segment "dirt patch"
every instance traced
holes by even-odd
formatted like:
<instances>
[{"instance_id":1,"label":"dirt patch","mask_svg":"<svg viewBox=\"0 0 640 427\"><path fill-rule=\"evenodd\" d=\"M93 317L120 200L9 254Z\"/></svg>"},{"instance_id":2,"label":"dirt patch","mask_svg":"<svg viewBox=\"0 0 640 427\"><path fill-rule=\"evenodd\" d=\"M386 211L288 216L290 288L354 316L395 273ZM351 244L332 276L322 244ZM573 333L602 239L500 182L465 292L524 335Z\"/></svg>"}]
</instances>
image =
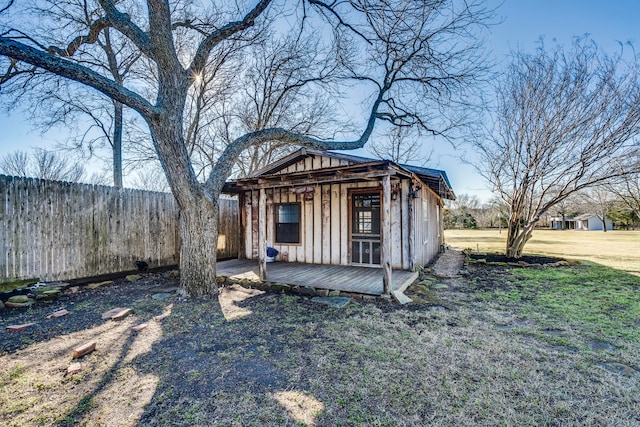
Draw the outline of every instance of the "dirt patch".
<instances>
[{"instance_id":1,"label":"dirt patch","mask_svg":"<svg viewBox=\"0 0 640 427\"><path fill-rule=\"evenodd\" d=\"M2 324L37 323L21 332L0 331L0 366L0 424L10 426L35 425L155 426L174 425L347 426L370 425L544 425L550 420L563 425L601 425L614 418L622 425L637 425L637 378L619 369L598 369L597 362L615 362L633 369L640 367L638 342L622 342L604 334L601 339L617 346L614 351L591 350L575 328L556 319L527 321L524 327L500 330L496 325L512 325L525 319L515 309L482 299L488 292L477 288L476 278L511 283L505 274L528 270L476 266L465 277L428 278L410 292L425 301L401 306L385 300L353 301L339 310L314 302L311 297L230 285L223 287L216 298L184 299L172 291L177 281L158 274L144 274L138 282L116 280L112 285L61 296L55 303L38 304L26 309L6 309L0 313ZM131 307L135 312L120 321L103 320L101 314L115 307ZM95 340L96 350L78 360L71 360L73 348ZM560 337L542 332L548 325L568 331ZM45 318L60 307L70 312L59 318ZM65 374L72 363L81 363L79 373ZM142 323L149 325L138 333L131 328ZM169 315L158 322L152 318L163 313ZM172 294L159 299L152 296L162 293Z\"/></svg>"},{"instance_id":2,"label":"dirt patch","mask_svg":"<svg viewBox=\"0 0 640 427\"><path fill-rule=\"evenodd\" d=\"M537 264L541 265L559 263L557 262L566 261L565 259L552 257L531 255L524 255L519 258L509 258L502 254L482 254L470 253L469 257L474 260L479 260L483 259L487 262L496 263L514 263L523 262L527 264Z\"/></svg>"}]
</instances>

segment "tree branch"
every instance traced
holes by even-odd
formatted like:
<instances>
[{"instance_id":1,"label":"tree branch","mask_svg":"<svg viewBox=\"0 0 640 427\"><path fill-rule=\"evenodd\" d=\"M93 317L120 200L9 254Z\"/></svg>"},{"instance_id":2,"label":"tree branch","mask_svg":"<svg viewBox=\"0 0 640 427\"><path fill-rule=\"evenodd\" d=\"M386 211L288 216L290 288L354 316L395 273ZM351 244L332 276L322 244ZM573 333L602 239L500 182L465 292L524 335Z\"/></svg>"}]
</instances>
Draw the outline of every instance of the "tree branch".
<instances>
[{"instance_id":1,"label":"tree branch","mask_svg":"<svg viewBox=\"0 0 640 427\"><path fill-rule=\"evenodd\" d=\"M14 0L9 0L8 4L0 9L0 13L2 13L9 9L13 4L14 2Z\"/></svg>"},{"instance_id":2,"label":"tree branch","mask_svg":"<svg viewBox=\"0 0 640 427\"><path fill-rule=\"evenodd\" d=\"M132 22L128 14L120 12L116 7L113 1L109 0L98 0L98 1L104 10L111 24L119 31L132 41L144 54L150 58L155 58L154 53L149 35Z\"/></svg>"},{"instance_id":3,"label":"tree branch","mask_svg":"<svg viewBox=\"0 0 640 427\"><path fill-rule=\"evenodd\" d=\"M204 67L212 49L220 42L227 39L233 35L246 29L254 25L255 19L263 13L273 0L260 0L254 9L252 10L240 21L231 22L219 29L213 32L201 42L189 68L190 72L198 72Z\"/></svg>"},{"instance_id":4,"label":"tree branch","mask_svg":"<svg viewBox=\"0 0 640 427\"><path fill-rule=\"evenodd\" d=\"M69 57L73 55L82 44L92 44L96 42L101 31L106 28L110 27L110 23L109 19L103 17L93 22L89 29L89 33L86 35L79 36L69 43L65 49L62 49L55 46L51 46L48 48L48 52L63 57Z\"/></svg>"},{"instance_id":5,"label":"tree branch","mask_svg":"<svg viewBox=\"0 0 640 427\"><path fill-rule=\"evenodd\" d=\"M158 111L146 100L136 93L87 68L72 62L34 48L6 37L0 37L0 54L27 63L63 77L70 79L91 87L137 111L146 118L152 118Z\"/></svg>"},{"instance_id":6,"label":"tree branch","mask_svg":"<svg viewBox=\"0 0 640 427\"><path fill-rule=\"evenodd\" d=\"M294 145L303 146L324 150L351 150L363 147L369 139L375 126L376 121L379 117L378 110L383 98L385 91L390 88L387 87L380 91L374 103L365 129L357 140L349 141L330 141L311 137L280 128L270 128L248 133L238 138L228 145L219 158L206 183L208 188L215 197L219 194L226 180L230 176L232 168L242 151L252 146L272 141L279 141Z\"/></svg>"}]
</instances>

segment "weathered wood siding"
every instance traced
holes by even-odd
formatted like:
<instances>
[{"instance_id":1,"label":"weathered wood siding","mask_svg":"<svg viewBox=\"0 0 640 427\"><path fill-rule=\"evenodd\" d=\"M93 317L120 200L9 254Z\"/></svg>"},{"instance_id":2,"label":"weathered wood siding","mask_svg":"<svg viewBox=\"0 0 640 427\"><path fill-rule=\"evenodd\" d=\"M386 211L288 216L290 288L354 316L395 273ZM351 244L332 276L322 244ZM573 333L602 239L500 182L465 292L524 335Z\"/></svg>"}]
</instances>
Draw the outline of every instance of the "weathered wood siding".
<instances>
[{"instance_id":1,"label":"weathered wood siding","mask_svg":"<svg viewBox=\"0 0 640 427\"><path fill-rule=\"evenodd\" d=\"M351 265L351 207L351 194L355 191L382 191L380 182L374 181L323 185L315 185L313 194L295 194L290 187L266 189L266 243L280 252L279 261L299 262L319 264ZM442 237L437 196L429 190L422 188L417 199L410 198L410 180L391 179L392 191L397 192L397 197L391 201L391 262L393 269L407 269L428 263L438 252ZM300 203L300 244L283 244L275 242L275 233L274 206L283 203ZM245 192L244 216L253 220L247 222L244 234L245 258L258 259L258 190ZM410 241L410 233L414 233L413 261L411 258ZM425 217L423 214L423 199L427 208ZM413 204L414 212L410 214L409 203Z\"/></svg>"},{"instance_id":2,"label":"weathered wood siding","mask_svg":"<svg viewBox=\"0 0 640 427\"><path fill-rule=\"evenodd\" d=\"M219 260L236 258L240 255L242 238L240 224L240 210L237 198L219 198L219 209L218 233L217 258Z\"/></svg>"},{"instance_id":3,"label":"weathered wood siding","mask_svg":"<svg viewBox=\"0 0 640 427\"><path fill-rule=\"evenodd\" d=\"M135 260L146 260L151 267L178 264L180 247L178 207L172 194L91 185L56 182L27 178L0 176L0 282L19 279L36 278L47 281L72 279L135 269ZM237 200L221 200L218 258L236 257L240 246Z\"/></svg>"},{"instance_id":4,"label":"weathered wood siding","mask_svg":"<svg viewBox=\"0 0 640 427\"><path fill-rule=\"evenodd\" d=\"M420 197L414 201L415 205L415 225L416 261L416 265L423 265L427 264L437 255L443 240L442 228L441 209L439 199L434 192L427 188L423 187L420 191Z\"/></svg>"},{"instance_id":5,"label":"weathered wood siding","mask_svg":"<svg viewBox=\"0 0 640 427\"><path fill-rule=\"evenodd\" d=\"M346 166L353 164L345 160L320 156L308 157L276 172L279 175L309 170L314 170L331 167Z\"/></svg>"}]
</instances>

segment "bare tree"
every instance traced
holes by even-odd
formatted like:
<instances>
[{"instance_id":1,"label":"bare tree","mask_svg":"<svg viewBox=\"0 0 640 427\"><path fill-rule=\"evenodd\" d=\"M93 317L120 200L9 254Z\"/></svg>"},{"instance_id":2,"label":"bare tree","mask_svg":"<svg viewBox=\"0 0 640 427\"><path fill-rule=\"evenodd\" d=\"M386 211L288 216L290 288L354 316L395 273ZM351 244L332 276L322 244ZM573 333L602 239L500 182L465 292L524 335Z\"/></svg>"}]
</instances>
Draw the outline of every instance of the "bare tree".
<instances>
[{"instance_id":1,"label":"bare tree","mask_svg":"<svg viewBox=\"0 0 640 427\"><path fill-rule=\"evenodd\" d=\"M562 222L561 227L562 231L566 229L566 217L570 216L579 212L578 205L574 194L563 199L559 201L553 206L552 211L561 217Z\"/></svg>"},{"instance_id":2,"label":"bare tree","mask_svg":"<svg viewBox=\"0 0 640 427\"><path fill-rule=\"evenodd\" d=\"M640 218L640 172L636 173L626 174L621 177L621 179L611 183L607 187L607 189L618 197L618 201L625 207L631 211L636 218ZM635 157L628 159L626 163L619 166L623 169L631 169L635 168L640 169L640 152L638 152Z\"/></svg>"},{"instance_id":3,"label":"bare tree","mask_svg":"<svg viewBox=\"0 0 640 427\"><path fill-rule=\"evenodd\" d=\"M571 49L565 50L560 47L548 51L542 43L534 54L519 52L513 54L513 62L499 82L497 89L497 110L494 116L495 129L486 138L475 143L480 155L477 168L492 184L499 195L510 206L506 252L507 257L518 258L541 216L575 192L600 184L632 172L634 168L617 168L617 164L638 150L634 140L640 130L640 80L636 63L626 64L621 54L611 57L600 52L590 39L575 39Z\"/></svg>"},{"instance_id":4,"label":"bare tree","mask_svg":"<svg viewBox=\"0 0 640 427\"><path fill-rule=\"evenodd\" d=\"M30 101L28 109L34 125L39 127L45 132L54 127L63 127L68 130L73 129L76 134L62 143L62 147L81 152L85 158L96 155L102 147L108 146L114 186L122 187L123 174L122 151L125 117L124 107L122 103L105 97L93 90L75 86L70 82L51 78L48 74L32 73L23 85L13 85L11 94L14 99L25 97ZM91 33L91 28L100 11L98 4L81 0L68 0L63 3L52 0L45 0L35 4L29 10L33 16L49 15L57 21L57 27L43 26L37 30L50 34L52 46L48 49L60 57L71 57L81 47L81 43L71 43L63 49L55 46L64 45L70 29L78 33ZM116 84L122 85L130 74L139 73L135 66L141 55L141 51L132 49L126 38L119 33L107 27L98 33L91 34L91 43L98 48L96 54L86 55L82 60L98 71L111 77ZM134 13L133 9L129 6L127 13Z\"/></svg>"},{"instance_id":5,"label":"bare tree","mask_svg":"<svg viewBox=\"0 0 640 427\"><path fill-rule=\"evenodd\" d=\"M599 185L587 189L581 192L583 210L595 214L602 223L604 232L607 232L607 225L606 221L616 204L617 200L616 196L610 189L608 185Z\"/></svg>"},{"instance_id":6,"label":"bare tree","mask_svg":"<svg viewBox=\"0 0 640 427\"><path fill-rule=\"evenodd\" d=\"M72 161L58 153L42 149L35 149L31 156L26 152L19 150L8 154L0 159L0 172L7 175L36 178L57 181L80 182L85 176L85 169L81 164Z\"/></svg>"},{"instance_id":7,"label":"bare tree","mask_svg":"<svg viewBox=\"0 0 640 427\"><path fill-rule=\"evenodd\" d=\"M468 118L466 113L478 85L478 77L486 70L479 33L492 15L481 0L400 0L389 2L362 0L343 2L268 0L253 1L250 8L243 2L213 2L209 9L199 9L195 3L187 13L175 13L174 4L164 0L147 0L143 13L132 15L123 12L120 1L98 0L99 5L87 33L68 32L67 45L53 47L46 33L29 32L21 3L14 3L2 12L0 24L0 64L6 70L0 84L19 83L26 73L44 71L88 86L137 112L148 125L155 150L180 209L181 233L181 286L190 296L216 293L216 261L218 197L237 160L247 148L274 141L323 149L352 149L364 147L378 120L396 125L417 126L432 134L449 135ZM340 67L331 77L334 91L356 85L369 103L360 132L352 138L330 138L302 134L295 129L276 126L234 135L217 156L203 186L198 180L185 136L185 113L192 88L207 71L211 58L231 44L250 39L270 24L279 31L287 31L296 37L314 34L339 59ZM95 67L86 58L98 54L94 42L107 28L124 36L152 67L149 72L155 75L155 84L120 83ZM195 43L179 43L182 38L176 35L190 32ZM270 21L269 16L289 16L286 24ZM44 14L37 18L55 25L56 21ZM304 92L307 102L315 99ZM327 90L319 84L318 91Z\"/></svg>"},{"instance_id":8,"label":"bare tree","mask_svg":"<svg viewBox=\"0 0 640 427\"><path fill-rule=\"evenodd\" d=\"M147 164L145 167L137 171L130 184L135 188L148 191L163 192L168 192L170 189L163 172L162 168L157 164Z\"/></svg>"},{"instance_id":9,"label":"bare tree","mask_svg":"<svg viewBox=\"0 0 640 427\"><path fill-rule=\"evenodd\" d=\"M456 196L456 200L447 202L449 214L448 221L449 228L477 228L477 222L475 216L480 207L480 202L477 196L470 194L463 193Z\"/></svg>"},{"instance_id":10,"label":"bare tree","mask_svg":"<svg viewBox=\"0 0 640 427\"><path fill-rule=\"evenodd\" d=\"M381 138L373 139L368 145L368 150L372 152L376 158L390 160L400 164L413 164L421 166L426 166L431 158L433 152L433 148L428 152L424 152L424 143L420 134L409 127L395 127L388 130Z\"/></svg>"}]
</instances>

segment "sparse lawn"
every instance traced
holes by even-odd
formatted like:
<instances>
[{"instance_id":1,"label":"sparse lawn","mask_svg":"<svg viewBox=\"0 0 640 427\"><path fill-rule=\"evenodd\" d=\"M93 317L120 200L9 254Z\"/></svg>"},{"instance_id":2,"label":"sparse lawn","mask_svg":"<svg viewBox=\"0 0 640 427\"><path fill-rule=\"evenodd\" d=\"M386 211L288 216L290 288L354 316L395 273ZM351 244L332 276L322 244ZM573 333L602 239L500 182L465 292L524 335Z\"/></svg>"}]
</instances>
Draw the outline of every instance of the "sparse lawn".
<instances>
[{"instance_id":1,"label":"sparse lawn","mask_svg":"<svg viewBox=\"0 0 640 427\"><path fill-rule=\"evenodd\" d=\"M189 426L413 426L434 425L571 426L594 425L636 426L640 424L640 278L591 263L569 267L524 269L468 265L470 277L442 280L425 276L407 292L418 302L402 307L386 301L353 302L342 309L331 309L311 301L309 297L228 286L215 300L151 299L152 286L167 286L163 278L148 274L142 283L116 282L115 286L63 297L53 305L1 312L0 355L0 425L15 426L40 425ZM63 372L71 362L71 349L89 340L97 340L97 350L83 358L84 371L65 378ZM114 306L133 306L136 314L118 322L100 320L100 313ZM3 325L35 321L39 325L23 332L5 333ZM59 319L43 320L45 315L63 305L72 313ZM148 320L149 327L136 335L129 327ZM148 319L167 310L172 314L159 323Z\"/></svg>"},{"instance_id":2,"label":"sparse lawn","mask_svg":"<svg viewBox=\"0 0 640 427\"><path fill-rule=\"evenodd\" d=\"M623 231L617 230L604 232L600 231L550 230L541 229L534 231L532 239L525 246L524 253L587 260L617 269L632 273L640 274L640 231ZM448 245L462 249L467 248L478 249L483 252L505 252L506 230L501 233L496 229L485 229L481 230L445 230L445 238Z\"/></svg>"}]
</instances>

